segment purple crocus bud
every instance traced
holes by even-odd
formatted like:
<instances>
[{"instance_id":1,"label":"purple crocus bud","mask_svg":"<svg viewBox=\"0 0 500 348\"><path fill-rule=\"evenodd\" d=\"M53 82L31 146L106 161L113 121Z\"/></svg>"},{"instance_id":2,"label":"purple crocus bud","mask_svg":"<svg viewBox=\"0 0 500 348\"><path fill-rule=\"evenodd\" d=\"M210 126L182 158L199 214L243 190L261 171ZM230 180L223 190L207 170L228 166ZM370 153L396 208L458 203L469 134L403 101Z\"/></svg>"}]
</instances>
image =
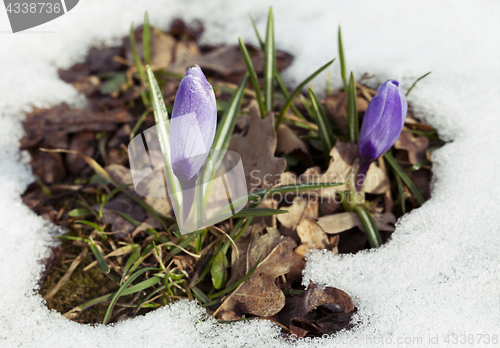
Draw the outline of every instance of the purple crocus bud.
<instances>
[{"instance_id":1,"label":"purple crocus bud","mask_svg":"<svg viewBox=\"0 0 500 348\"><path fill-rule=\"evenodd\" d=\"M217 111L215 95L212 87L198 65L192 68L189 68L181 82L176 95L172 112L170 138L171 160L173 171L178 178L183 181L188 181L198 176L211 148L215 134L217 119Z\"/></svg>"},{"instance_id":2,"label":"purple crocus bud","mask_svg":"<svg viewBox=\"0 0 500 348\"><path fill-rule=\"evenodd\" d=\"M360 167L357 173L362 175L361 186L365 176L371 163L391 148L399 137L404 124L407 112L407 102L406 97L398 81L394 80L388 80L378 88L377 93L369 104L365 113L358 140L359 151L361 158Z\"/></svg>"}]
</instances>

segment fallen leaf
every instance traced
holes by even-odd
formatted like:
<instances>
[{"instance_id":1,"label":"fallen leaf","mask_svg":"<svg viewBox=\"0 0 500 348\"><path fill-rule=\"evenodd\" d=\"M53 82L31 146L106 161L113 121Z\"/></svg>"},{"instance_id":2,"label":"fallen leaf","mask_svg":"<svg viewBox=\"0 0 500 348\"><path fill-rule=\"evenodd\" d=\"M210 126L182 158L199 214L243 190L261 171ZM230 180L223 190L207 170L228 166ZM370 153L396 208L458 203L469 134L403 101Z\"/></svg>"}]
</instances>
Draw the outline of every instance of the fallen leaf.
<instances>
[{"instance_id":1,"label":"fallen leaf","mask_svg":"<svg viewBox=\"0 0 500 348\"><path fill-rule=\"evenodd\" d=\"M328 96L322 100L322 104L325 107L329 114L333 119L335 124L340 131L345 135L347 134L347 95L345 92L341 92L338 94L333 94ZM357 112L365 112L368 106L368 102L365 98L357 96Z\"/></svg>"},{"instance_id":2,"label":"fallen leaf","mask_svg":"<svg viewBox=\"0 0 500 348\"><path fill-rule=\"evenodd\" d=\"M318 203L307 200L300 196L295 197L291 206L279 208L281 209L290 211L288 213L284 214L277 215L277 219L281 224L280 228L280 232L284 235L291 237L298 241L299 237L296 231L296 229L300 222L306 219L312 218L314 219L318 217Z\"/></svg>"},{"instance_id":3,"label":"fallen leaf","mask_svg":"<svg viewBox=\"0 0 500 348\"><path fill-rule=\"evenodd\" d=\"M277 152L282 153L286 155L298 150L302 151L304 153L308 154L309 152L307 148L306 143L301 139L298 136L295 132L283 123L279 125L278 132L277 136L278 136Z\"/></svg>"},{"instance_id":4,"label":"fallen leaf","mask_svg":"<svg viewBox=\"0 0 500 348\"><path fill-rule=\"evenodd\" d=\"M128 145L129 139L129 137L131 133L131 128L129 124L124 124L124 125L120 127L109 141L107 145L107 146L112 148L117 147L122 143Z\"/></svg>"},{"instance_id":5,"label":"fallen leaf","mask_svg":"<svg viewBox=\"0 0 500 348\"><path fill-rule=\"evenodd\" d=\"M169 67L169 71L184 75L188 68L195 66L197 64L199 65L201 57L201 53L198 47L194 42L190 41L179 41L175 44L174 51L175 60L171 63Z\"/></svg>"},{"instance_id":6,"label":"fallen leaf","mask_svg":"<svg viewBox=\"0 0 500 348\"><path fill-rule=\"evenodd\" d=\"M293 259L293 250L296 246L295 241L287 237L281 237L280 242L264 260L259 265L250 277L244 282L230 295L223 301L221 305L214 314L218 320L240 320L243 314L249 314L264 317L269 317L278 313L285 306L285 297L283 293L275 284L275 279L281 275L287 274L290 270L290 264Z\"/></svg>"},{"instance_id":7,"label":"fallen leaf","mask_svg":"<svg viewBox=\"0 0 500 348\"><path fill-rule=\"evenodd\" d=\"M164 69L170 65L174 58L174 51L177 41L172 35L164 33L156 28L151 26L150 29L150 63L152 67ZM143 28L138 28L134 33L136 50L139 57L144 62L143 51L143 44L142 40L143 36ZM134 62L134 60L130 46L130 40L126 38L124 44L126 51L126 59L130 62Z\"/></svg>"},{"instance_id":8,"label":"fallen leaf","mask_svg":"<svg viewBox=\"0 0 500 348\"><path fill-rule=\"evenodd\" d=\"M354 227L357 227L364 232L364 228L356 212L343 212L321 217L318 220L318 224L326 233L331 234L341 233ZM396 221L395 216L391 213L386 213L382 214L374 213L372 215L379 230L383 231L394 232L394 225Z\"/></svg>"},{"instance_id":9,"label":"fallen leaf","mask_svg":"<svg viewBox=\"0 0 500 348\"><path fill-rule=\"evenodd\" d=\"M280 241L280 234L276 228L272 227L267 227L263 220L253 225L247 229L247 233L240 237L236 243L236 247L238 247L238 252L235 251L233 245L233 250L231 264L231 277L228 282L229 285L237 281L249 271L255 264L259 258L263 259L267 257Z\"/></svg>"},{"instance_id":10,"label":"fallen leaf","mask_svg":"<svg viewBox=\"0 0 500 348\"><path fill-rule=\"evenodd\" d=\"M195 260L192 256L188 255L175 255L173 258L173 262L177 269L183 271L185 271L189 273L193 271L194 269L195 264Z\"/></svg>"},{"instance_id":11,"label":"fallen leaf","mask_svg":"<svg viewBox=\"0 0 500 348\"><path fill-rule=\"evenodd\" d=\"M403 131L398 139L394 145L395 149L406 150L408 155L409 162L414 165L426 159L426 151L429 146L429 139L424 136L416 137L411 133L407 131Z\"/></svg>"},{"instance_id":12,"label":"fallen leaf","mask_svg":"<svg viewBox=\"0 0 500 348\"><path fill-rule=\"evenodd\" d=\"M422 131L430 131L434 130L433 127L427 124L422 123L416 120L412 117L409 115L408 114L405 120L405 125L409 126L415 129Z\"/></svg>"},{"instance_id":13,"label":"fallen leaf","mask_svg":"<svg viewBox=\"0 0 500 348\"><path fill-rule=\"evenodd\" d=\"M406 173L408 174L410 178L423 194L423 195L426 199L430 198L430 190L431 172L428 170L421 170L423 169L411 172Z\"/></svg>"},{"instance_id":14,"label":"fallen leaf","mask_svg":"<svg viewBox=\"0 0 500 348\"><path fill-rule=\"evenodd\" d=\"M166 216L170 215L172 211L172 205L165 189L164 181L162 179L160 175L154 175L153 179L148 181L146 188L147 192L165 192L166 197L157 197L139 196L143 201L147 203L156 211ZM118 164L112 164L105 167L106 171L115 182L119 185L133 184L133 181L130 169ZM130 192L135 193L134 184L127 187Z\"/></svg>"},{"instance_id":15,"label":"fallen leaf","mask_svg":"<svg viewBox=\"0 0 500 348\"><path fill-rule=\"evenodd\" d=\"M305 336L308 332L308 331L303 329L299 327L293 326L295 325L290 325L289 330L290 328L290 335L292 335L296 337L297 338L301 338L305 337Z\"/></svg>"},{"instance_id":16,"label":"fallen leaf","mask_svg":"<svg viewBox=\"0 0 500 348\"><path fill-rule=\"evenodd\" d=\"M35 145L43 141L46 144L56 148L61 148L68 149L65 138L67 134L88 131L96 132L101 131L113 131L117 129L119 123L131 122L134 118L126 108L119 108L107 111L100 111L90 105L82 109L71 109L66 104L62 104L49 109L35 109L32 113L28 114L23 122L23 126L26 134L21 141L21 147L24 149Z\"/></svg>"},{"instance_id":17,"label":"fallen leaf","mask_svg":"<svg viewBox=\"0 0 500 348\"><path fill-rule=\"evenodd\" d=\"M177 18L173 20L171 24L168 32L173 35L193 41L197 41L200 37L203 32L204 28L202 22L198 20L190 21L189 27L182 19Z\"/></svg>"},{"instance_id":18,"label":"fallen leaf","mask_svg":"<svg viewBox=\"0 0 500 348\"><path fill-rule=\"evenodd\" d=\"M294 251L303 257L307 251L311 249L316 249L321 250L325 249L330 250L332 249L328 236L319 224L313 220L309 219L304 219L297 227L297 232L300 237L301 243Z\"/></svg>"},{"instance_id":19,"label":"fallen leaf","mask_svg":"<svg viewBox=\"0 0 500 348\"><path fill-rule=\"evenodd\" d=\"M250 126L246 135L236 134L232 136L228 150L235 151L241 156L245 174L248 192L252 192L261 188L272 186L279 182L280 176L286 167L286 163L285 159L274 156L277 143L276 134L274 130L274 116L270 115L263 119L260 116L257 108L254 107L250 109Z\"/></svg>"},{"instance_id":20,"label":"fallen leaf","mask_svg":"<svg viewBox=\"0 0 500 348\"><path fill-rule=\"evenodd\" d=\"M111 232L118 232L114 235L119 238L123 238L127 235L131 235L134 231L136 227L130 222L119 214L113 213L116 211L123 213L135 220L139 222L144 222L146 215L143 209L138 209L137 204L125 195L121 194L114 199L106 203L102 211L103 215L102 222L105 224L111 224ZM97 204L93 206L94 211L99 211L100 204Z\"/></svg>"},{"instance_id":21,"label":"fallen leaf","mask_svg":"<svg viewBox=\"0 0 500 348\"><path fill-rule=\"evenodd\" d=\"M184 69L197 63L204 71L209 70L226 77L232 75L237 75L242 74L246 71L246 67L238 45L233 46L220 46L200 56L186 56L180 60L176 60L174 67L179 70ZM263 55L259 57L254 56L252 60L256 68L260 67L262 70L263 60Z\"/></svg>"},{"instance_id":22,"label":"fallen leaf","mask_svg":"<svg viewBox=\"0 0 500 348\"><path fill-rule=\"evenodd\" d=\"M112 71L116 71L123 67L122 65L114 60L114 56L120 56L122 53L122 46L113 46L109 47L103 46L101 47L94 47L90 49L83 64L87 69L88 67L90 73L94 74L101 73L106 73Z\"/></svg>"},{"instance_id":23,"label":"fallen leaf","mask_svg":"<svg viewBox=\"0 0 500 348\"><path fill-rule=\"evenodd\" d=\"M281 236L278 230L274 227L267 227L260 233L252 233L252 239L247 257L246 273L255 265L259 258L265 259L278 244L280 242Z\"/></svg>"},{"instance_id":24,"label":"fallen leaf","mask_svg":"<svg viewBox=\"0 0 500 348\"><path fill-rule=\"evenodd\" d=\"M286 305L273 319L288 327L293 324L308 331L318 331L321 327L317 321L317 309L321 306L328 310L328 314L335 313L352 314L354 310L354 306L351 298L348 294L341 290L333 287L327 287L323 290L319 289L311 282L308 289L298 296L291 296L286 299ZM310 324L310 328L303 324Z\"/></svg>"},{"instance_id":25,"label":"fallen leaf","mask_svg":"<svg viewBox=\"0 0 500 348\"><path fill-rule=\"evenodd\" d=\"M349 179L352 167L354 163L359 157L359 153L356 145L350 142L346 142L336 141L335 145L330 152L332 159L326 172L321 176L319 178L317 182L341 182L346 183ZM378 194L383 194L390 186L390 181L386 172L376 166L374 161L370 166L365 179L365 184L363 187L363 191L367 193ZM342 185L336 187L328 188L321 191L321 197L334 199L335 192L346 191L346 185Z\"/></svg>"},{"instance_id":26,"label":"fallen leaf","mask_svg":"<svg viewBox=\"0 0 500 348\"><path fill-rule=\"evenodd\" d=\"M85 155L92 157L96 148L96 144L93 132L81 132L76 134L71 137L69 149ZM88 167L88 166L85 160L79 156L71 153L68 153L65 160L66 162L67 168L70 174L76 175L83 169Z\"/></svg>"},{"instance_id":27,"label":"fallen leaf","mask_svg":"<svg viewBox=\"0 0 500 348\"><path fill-rule=\"evenodd\" d=\"M39 176L43 182L48 183L52 183L56 182L61 181L66 177L66 172L60 153L52 153L44 152L36 150L32 154L31 166L34 174Z\"/></svg>"}]
</instances>

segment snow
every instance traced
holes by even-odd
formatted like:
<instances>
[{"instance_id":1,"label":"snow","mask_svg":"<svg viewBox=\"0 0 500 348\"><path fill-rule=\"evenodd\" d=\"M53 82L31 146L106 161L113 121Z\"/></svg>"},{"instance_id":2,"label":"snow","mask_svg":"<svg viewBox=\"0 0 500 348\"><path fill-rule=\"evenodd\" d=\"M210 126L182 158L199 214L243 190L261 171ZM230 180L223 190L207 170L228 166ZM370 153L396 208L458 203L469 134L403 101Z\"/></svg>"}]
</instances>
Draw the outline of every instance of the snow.
<instances>
[{"instance_id":1,"label":"snow","mask_svg":"<svg viewBox=\"0 0 500 348\"><path fill-rule=\"evenodd\" d=\"M337 54L336 26L341 22L348 68L359 78L365 72L376 75L379 82L389 77L402 81L408 88L414 79L431 70L432 74L418 84L409 98L419 116L437 128L441 137L452 142L434 153L432 199L419 209L401 219L390 243L375 251L341 257L319 252L311 254L305 270L304 284L310 279L322 285L337 286L352 295L358 309L358 329L343 333L334 338L298 343L298 345L352 346L445 346L446 334L467 335L465 340L478 346L496 346L492 335L500 335L500 187L496 185L500 147L495 143L500 138L500 112L496 109L500 93L500 3L493 1L180 1L122 0L121 1L83 0L67 15L24 33L11 34L6 13L0 9L0 347L159 347L159 346L236 346L261 347L291 345L277 336L278 328L269 322L256 319L232 324L217 324L203 316L203 309L184 300L141 317L112 326L84 326L67 320L58 313L47 310L35 289L42 268L38 260L48 255L54 229L21 203L20 195L32 179L27 154L19 152L19 141L23 133L21 125L23 111L31 106L48 106L64 101L72 104L82 103L74 89L57 78L57 68L67 67L83 57L89 46L97 42L110 43L127 33L130 22L141 23L144 10L148 10L153 24L166 29L173 18L203 19L206 29L203 39L206 43L236 43L237 37L257 44L247 14L253 14L262 33L265 27L267 8L272 3L275 15L277 47L296 55L293 64L285 74L286 81L293 84L306 76ZM324 74L316 79L316 90L324 87ZM338 86L339 63L331 70ZM450 337L450 344L463 341L464 336Z\"/></svg>"}]
</instances>

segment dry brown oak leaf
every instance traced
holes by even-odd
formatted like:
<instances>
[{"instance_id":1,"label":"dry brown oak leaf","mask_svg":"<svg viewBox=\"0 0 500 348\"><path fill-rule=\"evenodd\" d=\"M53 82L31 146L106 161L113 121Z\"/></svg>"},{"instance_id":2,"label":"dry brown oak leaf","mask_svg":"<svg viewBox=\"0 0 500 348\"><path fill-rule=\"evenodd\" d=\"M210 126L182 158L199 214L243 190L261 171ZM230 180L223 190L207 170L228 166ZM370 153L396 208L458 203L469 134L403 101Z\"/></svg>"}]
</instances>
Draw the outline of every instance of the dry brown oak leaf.
<instances>
[{"instance_id":1,"label":"dry brown oak leaf","mask_svg":"<svg viewBox=\"0 0 500 348\"><path fill-rule=\"evenodd\" d=\"M283 292L275 284L276 278L289 272L293 261L293 250L297 245L295 241L287 237L282 237L279 243L272 251L257 267L251 276L244 282L230 295L226 298L214 314L217 319L226 321L241 319L242 315L249 314L264 317L269 317L278 313L284 306L286 301Z\"/></svg>"},{"instance_id":2,"label":"dry brown oak leaf","mask_svg":"<svg viewBox=\"0 0 500 348\"><path fill-rule=\"evenodd\" d=\"M426 136L416 137L408 131L403 130L400 136L394 145L396 149L406 150L408 153L408 159L411 164L414 165L426 159L426 151L429 146L429 140Z\"/></svg>"},{"instance_id":3,"label":"dry brown oak leaf","mask_svg":"<svg viewBox=\"0 0 500 348\"><path fill-rule=\"evenodd\" d=\"M266 118L262 119L257 108L252 107L249 112L250 117L249 128L246 135L236 134L232 136L228 150L235 151L241 156L244 169L248 192L252 192L259 189L272 186L279 182L281 175L286 167L286 163L285 159L274 156L277 144L277 139L274 127L274 118L270 113Z\"/></svg>"}]
</instances>

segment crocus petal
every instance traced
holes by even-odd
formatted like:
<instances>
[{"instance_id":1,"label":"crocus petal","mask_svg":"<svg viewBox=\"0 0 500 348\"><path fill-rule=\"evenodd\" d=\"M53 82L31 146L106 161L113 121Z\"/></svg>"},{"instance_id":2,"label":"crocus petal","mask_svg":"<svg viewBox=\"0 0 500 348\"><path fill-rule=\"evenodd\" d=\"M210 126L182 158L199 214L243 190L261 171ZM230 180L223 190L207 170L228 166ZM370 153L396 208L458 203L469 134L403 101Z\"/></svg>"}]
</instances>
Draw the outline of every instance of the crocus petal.
<instances>
[{"instance_id":1,"label":"crocus petal","mask_svg":"<svg viewBox=\"0 0 500 348\"><path fill-rule=\"evenodd\" d=\"M181 179L188 181L199 174L213 142L215 134L217 118L217 112L215 96L212 87L199 67L198 66L189 69L181 82L177 92L172 113L170 140L171 156L172 167L175 174Z\"/></svg>"},{"instance_id":2,"label":"crocus petal","mask_svg":"<svg viewBox=\"0 0 500 348\"><path fill-rule=\"evenodd\" d=\"M373 161L388 150L393 145L400 135L406 117L407 109L407 103L405 95L397 81L393 80L388 80L378 88L377 94L370 103L366 111L360 132L358 144L361 157L367 160Z\"/></svg>"},{"instance_id":3,"label":"crocus petal","mask_svg":"<svg viewBox=\"0 0 500 348\"><path fill-rule=\"evenodd\" d=\"M189 180L199 174L200 170L204 163L210 149L207 149L203 137L202 131L195 113L191 113L186 115L176 117L171 119L171 132L170 139L172 159L172 166L174 173L185 181Z\"/></svg>"}]
</instances>

